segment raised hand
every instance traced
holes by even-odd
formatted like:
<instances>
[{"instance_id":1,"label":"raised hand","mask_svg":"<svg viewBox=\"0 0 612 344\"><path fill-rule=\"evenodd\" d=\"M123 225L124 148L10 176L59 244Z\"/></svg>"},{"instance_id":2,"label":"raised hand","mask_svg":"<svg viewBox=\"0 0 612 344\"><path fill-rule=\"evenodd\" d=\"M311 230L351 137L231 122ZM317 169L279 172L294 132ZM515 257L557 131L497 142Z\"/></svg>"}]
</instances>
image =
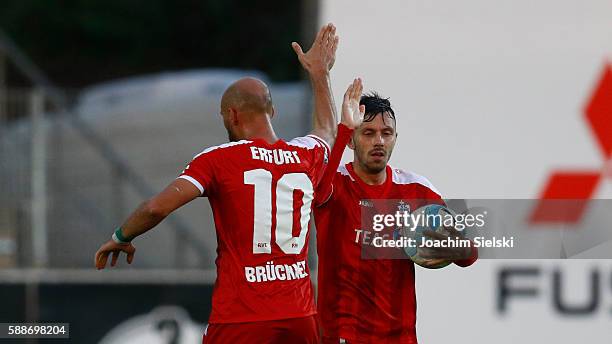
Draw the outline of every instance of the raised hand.
<instances>
[{"instance_id":1,"label":"raised hand","mask_svg":"<svg viewBox=\"0 0 612 344\"><path fill-rule=\"evenodd\" d=\"M343 124L349 128L354 129L358 127L362 123L365 111L365 106L359 104L363 88L362 80L360 78L356 78L348 88L344 95L342 107L341 122Z\"/></svg>"},{"instance_id":2,"label":"raised hand","mask_svg":"<svg viewBox=\"0 0 612 344\"><path fill-rule=\"evenodd\" d=\"M329 23L321 28L316 37L310 49L305 54L298 42L292 42L292 46L300 62L309 74L322 73L326 73L330 71L334 64L336 51L339 41L339 37L335 35L336 29L333 24Z\"/></svg>"}]
</instances>

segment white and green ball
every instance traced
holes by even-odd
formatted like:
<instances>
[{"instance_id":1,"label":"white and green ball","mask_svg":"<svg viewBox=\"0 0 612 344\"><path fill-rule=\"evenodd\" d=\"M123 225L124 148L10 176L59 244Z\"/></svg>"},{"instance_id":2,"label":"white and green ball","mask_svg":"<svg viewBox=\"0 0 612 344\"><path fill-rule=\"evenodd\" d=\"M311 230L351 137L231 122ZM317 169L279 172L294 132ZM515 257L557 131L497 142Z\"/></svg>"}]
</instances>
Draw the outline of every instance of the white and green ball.
<instances>
[{"instance_id":1,"label":"white and green ball","mask_svg":"<svg viewBox=\"0 0 612 344\"><path fill-rule=\"evenodd\" d=\"M454 216L454 212L450 209L442 205L436 204L430 204L420 207L411 213L411 219L416 218L426 218L428 215L431 221L425 221L427 222L422 224L420 220L416 225L412 224L410 228L405 227L401 228L401 234L405 237L412 238L416 241L417 245L409 246L404 247L404 251L414 263L427 268L434 269L442 268L450 264L450 259L439 264L432 266L430 265L426 266L427 259L423 258L419 255L418 244L420 244L423 236L423 232L428 229L445 235L449 234L448 230L446 230L441 219L450 216ZM414 231L409 229L414 227Z\"/></svg>"}]
</instances>

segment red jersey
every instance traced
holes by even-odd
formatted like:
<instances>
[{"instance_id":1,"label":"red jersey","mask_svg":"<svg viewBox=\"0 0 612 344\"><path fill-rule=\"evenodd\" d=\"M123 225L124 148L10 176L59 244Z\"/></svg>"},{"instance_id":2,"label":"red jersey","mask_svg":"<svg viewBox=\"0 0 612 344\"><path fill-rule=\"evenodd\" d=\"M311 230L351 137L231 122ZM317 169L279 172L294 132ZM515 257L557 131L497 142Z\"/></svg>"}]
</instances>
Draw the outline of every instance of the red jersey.
<instances>
[{"instance_id":1,"label":"red jersey","mask_svg":"<svg viewBox=\"0 0 612 344\"><path fill-rule=\"evenodd\" d=\"M387 177L383 185L368 185L353 172L352 163L339 167L333 179L333 195L323 206L315 209L319 263L318 276L318 307L324 337L336 337L359 343L417 343L415 327L416 321L416 304L414 264L410 259L380 259L366 260L362 259L362 246L371 244L372 235L361 231L361 206L369 204L368 199L386 199L405 200L413 210L424 204L409 204L418 200L431 199L435 203L442 202L440 195L427 179L416 174L387 166L386 171Z\"/></svg>"},{"instance_id":2,"label":"red jersey","mask_svg":"<svg viewBox=\"0 0 612 344\"><path fill-rule=\"evenodd\" d=\"M317 313L307 260L309 233L309 221L315 193L323 173L330 148L323 140L311 134L287 142L280 140L272 144L260 139L239 141L212 147L195 156L179 177L191 181L209 200L213 211L218 243L216 264L217 276L213 293L210 323L229 323L273 320L308 316Z\"/></svg>"}]
</instances>

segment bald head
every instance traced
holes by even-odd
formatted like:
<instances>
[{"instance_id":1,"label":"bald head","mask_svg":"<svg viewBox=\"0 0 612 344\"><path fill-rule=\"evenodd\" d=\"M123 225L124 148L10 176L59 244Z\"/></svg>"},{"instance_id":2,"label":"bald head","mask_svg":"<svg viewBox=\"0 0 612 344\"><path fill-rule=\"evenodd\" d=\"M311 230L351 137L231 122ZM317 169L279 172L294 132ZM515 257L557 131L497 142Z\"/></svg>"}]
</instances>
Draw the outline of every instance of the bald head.
<instances>
[{"instance_id":1,"label":"bald head","mask_svg":"<svg viewBox=\"0 0 612 344\"><path fill-rule=\"evenodd\" d=\"M246 77L238 80L229 86L224 93L221 100L221 109L222 113L226 113L229 108L233 108L240 112L245 112L257 114L272 114L272 99L267 85L262 81L258 79L250 77Z\"/></svg>"}]
</instances>

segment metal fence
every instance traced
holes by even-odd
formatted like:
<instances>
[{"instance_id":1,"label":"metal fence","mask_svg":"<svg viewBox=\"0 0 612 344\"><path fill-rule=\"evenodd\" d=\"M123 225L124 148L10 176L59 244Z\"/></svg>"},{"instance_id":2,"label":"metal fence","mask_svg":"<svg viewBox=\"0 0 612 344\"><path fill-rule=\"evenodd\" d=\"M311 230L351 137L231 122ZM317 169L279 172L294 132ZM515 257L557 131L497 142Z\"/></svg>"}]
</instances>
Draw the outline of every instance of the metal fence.
<instances>
[{"instance_id":1,"label":"metal fence","mask_svg":"<svg viewBox=\"0 0 612 344\"><path fill-rule=\"evenodd\" d=\"M111 145L82 119L81 115L69 110L55 111L42 92L34 89L4 91L0 99L0 240L0 267L13 267L91 268L92 257L97 245L108 239L109 234L125 217L129 209L140 201L154 193L154 189L131 169L113 149ZM152 260L138 265L171 268L195 267L194 259L187 261L185 257L191 249L200 262L208 255L207 248L201 244L201 240L184 220L175 214L163 225L171 229L155 239L148 246L155 246L155 242L162 242L165 249Z\"/></svg>"}]
</instances>

